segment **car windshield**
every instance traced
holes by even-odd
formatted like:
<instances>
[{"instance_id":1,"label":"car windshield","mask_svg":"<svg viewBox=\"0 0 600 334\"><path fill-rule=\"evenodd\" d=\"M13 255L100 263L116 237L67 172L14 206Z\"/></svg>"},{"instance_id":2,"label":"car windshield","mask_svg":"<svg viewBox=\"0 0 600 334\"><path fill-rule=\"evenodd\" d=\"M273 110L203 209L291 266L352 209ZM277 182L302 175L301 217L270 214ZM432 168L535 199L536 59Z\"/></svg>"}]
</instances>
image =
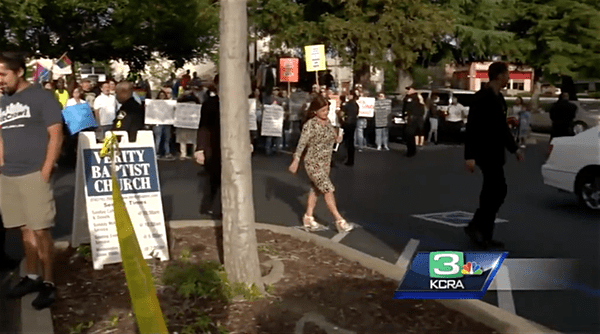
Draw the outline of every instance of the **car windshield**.
<instances>
[{"instance_id":1,"label":"car windshield","mask_svg":"<svg viewBox=\"0 0 600 334\"><path fill-rule=\"evenodd\" d=\"M580 101L580 104L582 108L589 112L600 113L600 100L595 100L593 101Z\"/></svg>"}]
</instances>

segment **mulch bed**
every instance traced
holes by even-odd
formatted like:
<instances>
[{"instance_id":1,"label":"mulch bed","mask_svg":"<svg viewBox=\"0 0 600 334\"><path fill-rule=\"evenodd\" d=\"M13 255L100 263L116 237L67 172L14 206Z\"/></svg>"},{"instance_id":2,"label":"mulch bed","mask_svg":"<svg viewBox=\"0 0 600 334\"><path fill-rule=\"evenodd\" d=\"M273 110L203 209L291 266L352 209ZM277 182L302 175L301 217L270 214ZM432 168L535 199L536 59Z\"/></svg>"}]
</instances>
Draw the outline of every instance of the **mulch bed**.
<instances>
[{"instance_id":1,"label":"mulch bed","mask_svg":"<svg viewBox=\"0 0 600 334\"><path fill-rule=\"evenodd\" d=\"M182 329L196 320L192 309L200 310L231 333L295 333L297 322L309 312L321 314L327 321L340 329L360 333L496 333L491 329L432 300L393 300L392 296L398 283L356 263L345 259L327 249L283 235L263 230L256 230L261 264L275 257L284 263L285 271L283 278L274 285L268 296L252 302L238 301L227 304L221 301L212 301L204 299L187 299L177 294L172 287L162 285L160 279L156 280L157 292L170 332L182 334ZM55 333L137 333L135 319L132 313L125 277L121 264L108 265L99 271L93 270L91 262L71 249L57 254L56 282L58 290L58 299L51 309ZM190 254L189 262L210 260L219 261L217 235L221 236L221 229L191 227L182 229L173 229L171 239L172 246L171 259L178 259L182 252ZM169 262L150 261L150 267L155 278L159 277ZM313 321L304 324L303 333L319 334L327 332ZM263 274L267 274L268 268L263 268Z\"/></svg>"}]
</instances>

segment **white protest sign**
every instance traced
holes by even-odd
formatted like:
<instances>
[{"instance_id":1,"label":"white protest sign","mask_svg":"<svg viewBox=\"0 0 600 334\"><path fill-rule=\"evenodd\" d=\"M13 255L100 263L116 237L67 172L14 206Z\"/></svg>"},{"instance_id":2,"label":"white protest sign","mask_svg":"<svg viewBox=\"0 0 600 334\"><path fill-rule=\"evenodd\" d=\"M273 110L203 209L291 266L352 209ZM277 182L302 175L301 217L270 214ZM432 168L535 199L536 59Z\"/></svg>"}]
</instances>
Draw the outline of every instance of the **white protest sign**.
<instances>
[{"instance_id":1,"label":"white protest sign","mask_svg":"<svg viewBox=\"0 0 600 334\"><path fill-rule=\"evenodd\" d=\"M328 117L331 123L334 127L339 127L338 116L336 112L337 108L337 101L333 99L329 100L330 103Z\"/></svg>"},{"instance_id":2,"label":"white protest sign","mask_svg":"<svg viewBox=\"0 0 600 334\"><path fill-rule=\"evenodd\" d=\"M194 129L197 130L199 126L200 119L201 113L201 104L189 103L177 103L175 109L174 126L178 128Z\"/></svg>"},{"instance_id":3,"label":"white protest sign","mask_svg":"<svg viewBox=\"0 0 600 334\"><path fill-rule=\"evenodd\" d=\"M91 243L93 264L95 270L102 269L104 265L121 262L120 248L116 229L112 195L111 158L100 158L99 153L103 143L97 143L95 132L80 132L77 162L74 212L73 221L72 247L76 247L83 243ZM157 257L164 261L169 259L168 248L156 159L153 135L151 131L138 131L136 142L129 143L126 132L115 132L118 136L122 136L119 155L115 158L118 182L125 205L130 217L144 258L149 259Z\"/></svg>"},{"instance_id":4,"label":"white protest sign","mask_svg":"<svg viewBox=\"0 0 600 334\"><path fill-rule=\"evenodd\" d=\"M359 112L358 116L361 117L366 117L370 118L374 117L375 98L371 97L361 97L357 100L357 104L359 105Z\"/></svg>"},{"instance_id":5,"label":"white protest sign","mask_svg":"<svg viewBox=\"0 0 600 334\"><path fill-rule=\"evenodd\" d=\"M257 103L256 99L252 98L250 99L249 100L249 130L252 131L257 131L257 115L256 113Z\"/></svg>"},{"instance_id":6,"label":"white protest sign","mask_svg":"<svg viewBox=\"0 0 600 334\"><path fill-rule=\"evenodd\" d=\"M262 117L262 129L261 134L262 136L281 137L282 135L283 128L284 110L282 106L278 105L264 105L264 109Z\"/></svg>"},{"instance_id":7,"label":"white protest sign","mask_svg":"<svg viewBox=\"0 0 600 334\"><path fill-rule=\"evenodd\" d=\"M145 124L152 125L172 125L174 124L176 100L167 100L145 99Z\"/></svg>"}]
</instances>

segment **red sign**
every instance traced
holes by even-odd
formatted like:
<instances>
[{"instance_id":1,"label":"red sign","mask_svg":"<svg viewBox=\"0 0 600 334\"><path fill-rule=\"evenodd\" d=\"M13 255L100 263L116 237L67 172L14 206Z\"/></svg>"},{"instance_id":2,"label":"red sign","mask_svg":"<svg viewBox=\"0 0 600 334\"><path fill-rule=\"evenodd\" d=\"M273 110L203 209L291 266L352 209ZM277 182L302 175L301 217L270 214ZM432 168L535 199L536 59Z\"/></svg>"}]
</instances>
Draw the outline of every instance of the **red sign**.
<instances>
[{"instance_id":1,"label":"red sign","mask_svg":"<svg viewBox=\"0 0 600 334\"><path fill-rule=\"evenodd\" d=\"M298 82L299 78L299 58L281 58L279 62L279 72L280 82Z\"/></svg>"}]
</instances>

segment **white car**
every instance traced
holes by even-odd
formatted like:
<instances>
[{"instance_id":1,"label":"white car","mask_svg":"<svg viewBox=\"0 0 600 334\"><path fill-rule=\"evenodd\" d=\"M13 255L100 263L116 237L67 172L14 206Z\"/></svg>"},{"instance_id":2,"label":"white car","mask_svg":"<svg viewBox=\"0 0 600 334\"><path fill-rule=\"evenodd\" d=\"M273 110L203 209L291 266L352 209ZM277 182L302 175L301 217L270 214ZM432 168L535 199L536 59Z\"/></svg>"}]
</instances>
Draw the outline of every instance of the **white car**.
<instances>
[{"instance_id":1,"label":"white car","mask_svg":"<svg viewBox=\"0 0 600 334\"><path fill-rule=\"evenodd\" d=\"M546 162L542 167L542 174L545 184L568 192L575 193L583 204L591 209L600 210L600 126L597 126L572 137L561 137L555 138L551 141L549 149L549 156Z\"/></svg>"}]
</instances>

